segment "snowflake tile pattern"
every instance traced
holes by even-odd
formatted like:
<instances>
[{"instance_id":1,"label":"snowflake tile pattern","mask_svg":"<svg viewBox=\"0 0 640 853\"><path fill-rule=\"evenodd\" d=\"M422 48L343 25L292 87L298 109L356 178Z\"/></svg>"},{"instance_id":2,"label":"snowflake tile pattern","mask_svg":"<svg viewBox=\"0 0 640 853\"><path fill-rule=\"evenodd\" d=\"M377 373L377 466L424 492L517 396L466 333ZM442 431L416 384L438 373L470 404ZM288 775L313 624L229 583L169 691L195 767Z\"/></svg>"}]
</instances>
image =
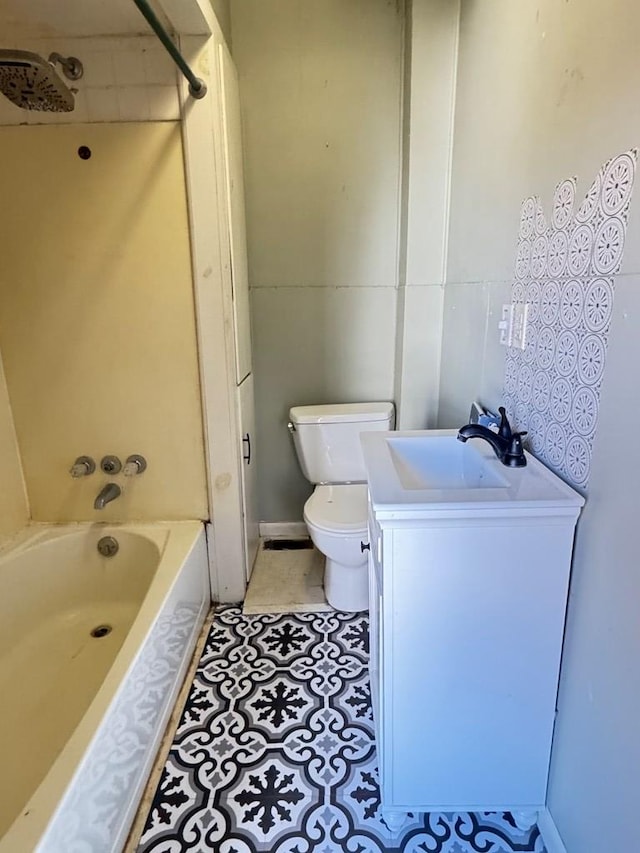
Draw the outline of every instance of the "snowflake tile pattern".
<instances>
[{"instance_id":1,"label":"snowflake tile pattern","mask_svg":"<svg viewBox=\"0 0 640 853\"><path fill-rule=\"evenodd\" d=\"M211 628L181 720L148 816L138 853L260 853L465 853L546 853L537 827L523 834L508 813L409 814L401 830L392 833L382 821L368 669L369 639L367 614L332 613L245 616L238 607L221 609Z\"/></svg>"},{"instance_id":2,"label":"snowflake tile pattern","mask_svg":"<svg viewBox=\"0 0 640 853\"><path fill-rule=\"evenodd\" d=\"M555 189L550 226L536 197L527 198L522 204L511 301L529 303L526 350L508 349L506 359L504 388L506 412L519 430L527 429L529 449L570 483L584 490L588 485L592 450L597 424L601 384L604 372L614 292L614 280L622 261L627 221L637 162L637 150L632 150L609 160L600 170L587 194L576 209L576 179L563 180Z\"/></svg>"}]
</instances>

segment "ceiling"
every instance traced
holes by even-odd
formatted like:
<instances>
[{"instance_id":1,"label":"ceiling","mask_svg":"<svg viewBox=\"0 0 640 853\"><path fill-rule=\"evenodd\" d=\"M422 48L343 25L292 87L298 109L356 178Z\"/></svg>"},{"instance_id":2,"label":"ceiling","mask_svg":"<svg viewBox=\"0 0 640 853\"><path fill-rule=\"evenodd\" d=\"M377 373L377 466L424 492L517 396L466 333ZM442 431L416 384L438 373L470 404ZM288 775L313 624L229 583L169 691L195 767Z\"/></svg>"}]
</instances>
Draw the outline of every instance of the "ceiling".
<instances>
[{"instance_id":1,"label":"ceiling","mask_svg":"<svg viewBox=\"0 0 640 853\"><path fill-rule=\"evenodd\" d=\"M0 48L17 47L16 38L71 37L115 35L149 34L149 27L132 0L0 0ZM155 2L154 7L160 18L166 23L166 19Z\"/></svg>"}]
</instances>

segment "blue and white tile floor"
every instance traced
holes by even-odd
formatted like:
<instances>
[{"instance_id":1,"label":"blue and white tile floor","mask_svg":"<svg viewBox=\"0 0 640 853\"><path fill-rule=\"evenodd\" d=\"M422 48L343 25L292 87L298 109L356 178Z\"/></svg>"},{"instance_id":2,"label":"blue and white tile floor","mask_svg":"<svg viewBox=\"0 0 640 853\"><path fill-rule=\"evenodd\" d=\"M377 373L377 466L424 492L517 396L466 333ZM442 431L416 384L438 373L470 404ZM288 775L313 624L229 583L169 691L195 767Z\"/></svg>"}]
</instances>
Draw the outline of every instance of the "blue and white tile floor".
<instances>
[{"instance_id":1,"label":"blue and white tile floor","mask_svg":"<svg viewBox=\"0 0 640 853\"><path fill-rule=\"evenodd\" d=\"M367 614L323 613L245 616L238 607L223 608L214 619L140 842L139 853L258 853L489 853L545 853L537 827L524 834L515 828L509 813L413 815L395 835L382 822L367 664L369 647Z\"/></svg>"}]
</instances>

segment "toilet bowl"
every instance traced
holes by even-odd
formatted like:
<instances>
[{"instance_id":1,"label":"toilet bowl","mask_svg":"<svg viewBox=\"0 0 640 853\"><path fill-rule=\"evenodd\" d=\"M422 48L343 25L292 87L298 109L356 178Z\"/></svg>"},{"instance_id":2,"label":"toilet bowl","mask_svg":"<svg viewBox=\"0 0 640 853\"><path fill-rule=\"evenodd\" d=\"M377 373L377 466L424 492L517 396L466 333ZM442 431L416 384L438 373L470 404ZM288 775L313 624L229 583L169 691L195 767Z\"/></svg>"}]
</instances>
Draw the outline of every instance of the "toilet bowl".
<instances>
[{"instance_id":1,"label":"toilet bowl","mask_svg":"<svg viewBox=\"0 0 640 853\"><path fill-rule=\"evenodd\" d=\"M367 488L365 484L336 484L332 485L318 485L304 506L304 519L314 546L326 556L324 587L327 600L335 609L353 612L368 609L367 551L365 547L368 540L367 523Z\"/></svg>"},{"instance_id":2,"label":"toilet bowl","mask_svg":"<svg viewBox=\"0 0 640 853\"><path fill-rule=\"evenodd\" d=\"M328 602L336 609L353 612L368 609L367 493L366 474L360 443L360 434L366 431L391 429L394 411L392 403L358 403L292 407L289 426L303 474L316 488L305 504L303 516L313 543L326 558L324 589Z\"/></svg>"}]
</instances>

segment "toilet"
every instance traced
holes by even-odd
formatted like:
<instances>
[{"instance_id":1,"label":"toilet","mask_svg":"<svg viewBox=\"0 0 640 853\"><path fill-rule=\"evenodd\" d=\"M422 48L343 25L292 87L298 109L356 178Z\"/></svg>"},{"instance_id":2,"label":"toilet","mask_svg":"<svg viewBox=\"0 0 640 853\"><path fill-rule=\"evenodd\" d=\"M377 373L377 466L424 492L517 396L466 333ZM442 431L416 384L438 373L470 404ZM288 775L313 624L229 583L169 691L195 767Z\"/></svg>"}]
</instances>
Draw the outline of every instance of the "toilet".
<instances>
[{"instance_id":1,"label":"toilet","mask_svg":"<svg viewBox=\"0 0 640 853\"><path fill-rule=\"evenodd\" d=\"M360 440L360 432L375 430L387 431L393 428L394 407L392 403L367 403L302 406L291 407L289 427L303 475L317 487L304 505L304 520L314 545L326 558L324 584L326 599L334 609L352 612L368 609L367 543L367 494L366 475Z\"/></svg>"}]
</instances>

